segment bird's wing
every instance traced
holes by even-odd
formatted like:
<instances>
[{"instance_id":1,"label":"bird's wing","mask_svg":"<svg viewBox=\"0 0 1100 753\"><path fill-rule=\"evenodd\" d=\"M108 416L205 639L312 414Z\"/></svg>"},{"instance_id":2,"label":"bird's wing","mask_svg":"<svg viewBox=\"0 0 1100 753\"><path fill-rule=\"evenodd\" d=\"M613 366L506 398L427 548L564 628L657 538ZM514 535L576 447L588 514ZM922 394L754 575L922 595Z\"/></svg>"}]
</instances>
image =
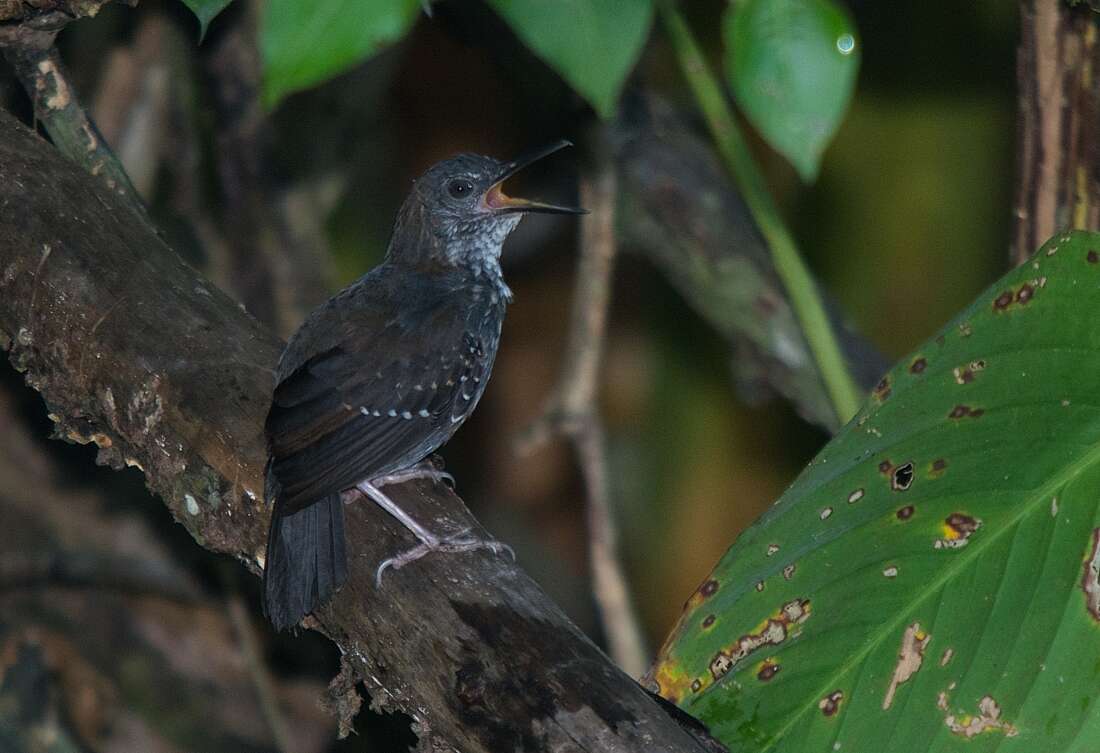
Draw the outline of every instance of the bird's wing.
<instances>
[{"instance_id":1,"label":"bird's wing","mask_svg":"<svg viewBox=\"0 0 1100 753\"><path fill-rule=\"evenodd\" d=\"M371 338L351 338L306 360L277 384L266 427L272 461L271 470L280 488L280 508L289 513L325 496L354 486L358 482L416 463L443 443L471 410L490 372L493 354L450 305L437 306L410 327L407 317L384 323Z\"/></svg>"}]
</instances>

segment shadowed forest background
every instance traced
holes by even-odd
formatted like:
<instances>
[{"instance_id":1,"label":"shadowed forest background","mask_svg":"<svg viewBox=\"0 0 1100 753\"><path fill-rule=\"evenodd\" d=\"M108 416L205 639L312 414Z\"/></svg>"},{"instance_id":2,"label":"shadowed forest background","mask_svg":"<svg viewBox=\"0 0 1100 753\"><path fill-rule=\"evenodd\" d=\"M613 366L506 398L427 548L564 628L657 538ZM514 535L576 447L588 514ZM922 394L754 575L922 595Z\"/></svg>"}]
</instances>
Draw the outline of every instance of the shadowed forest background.
<instances>
[{"instance_id":1,"label":"shadowed forest background","mask_svg":"<svg viewBox=\"0 0 1100 753\"><path fill-rule=\"evenodd\" d=\"M213 22L200 46L196 20L181 3L147 0L135 8L112 5L62 31L58 43L74 87L126 167L168 244L285 339L310 308L381 261L395 212L415 177L433 162L464 150L505 158L564 136L580 143L509 183L514 193L562 203L577 201L577 171L599 146L590 109L482 3L438 3L406 39L329 83L288 97L270 114L259 113L235 87L254 83L255 52L242 45L252 5L238 0ZM258 673L283 710L295 751L401 751L414 740L407 718L363 711L350 738L333 742L335 723L315 702L339 667L336 647L312 631L275 636L259 614L259 580L200 548L144 488L140 473L96 467L95 448L54 442L41 399L4 358L0 379L0 625L29 627L53 657L67 657L48 693L80 751L270 750L268 721L252 699ZM851 323L891 362L927 338L1009 266L1015 157L1017 7L1007 2L851 2L847 3L860 34L862 61L854 99L812 186L758 139L756 154L814 272ZM654 264L624 244L616 266L600 399L608 440L611 489L624 565L651 652L656 650L692 593L737 535L772 503L828 438L783 400L737 391L728 343L703 320ZM505 245L504 274L515 294L491 384L475 414L442 452L459 492L488 530L515 548L520 563L586 633L601 641L588 577L583 484L568 444L559 440L520 460L516 442L553 392L561 368L577 259L577 225L569 220L531 216ZM653 32L633 76L674 106L703 133L663 33ZM717 2L698 2L683 8L709 54L718 56ZM30 123L32 106L8 66L0 66L0 94L6 108Z\"/></svg>"}]
</instances>

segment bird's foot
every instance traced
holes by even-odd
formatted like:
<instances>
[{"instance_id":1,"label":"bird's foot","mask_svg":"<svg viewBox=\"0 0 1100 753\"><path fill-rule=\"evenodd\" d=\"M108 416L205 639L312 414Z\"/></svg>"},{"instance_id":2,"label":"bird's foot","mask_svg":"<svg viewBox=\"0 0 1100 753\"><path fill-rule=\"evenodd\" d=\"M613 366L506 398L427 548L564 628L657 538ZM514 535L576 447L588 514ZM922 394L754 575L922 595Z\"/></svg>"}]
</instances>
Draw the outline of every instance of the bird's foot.
<instances>
[{"instance_id":1,"label":"bird's foot","mask_svg":"<svg viewBox=\"0 0 1100 753\"><path fill-rule=\"evenodd\" d=\"M376 585L380 587L384 571L390 568L397 570L433 552L448 553L455 553L486 549L495 554L506 552L515 560L515 551L508 545L492 539L480 539L468 534L471 529L467 528L453 534L441 537L432 534L421 540L420 544L382 562L376 571Z\"/></svg>"},{"instance_id":2,"label":"bird's foot","mask_svg":"<svg viewBox=\"0 0 1100 753\"><path fill-rule=\"evenodd\" d=\"M406 482L412 480L427 479L439 482L446 482L453 488L455 484L454 476L436 467L429 458L409 468L371 479L370 483L377 488Z\"/></svg>"}]
</instances>

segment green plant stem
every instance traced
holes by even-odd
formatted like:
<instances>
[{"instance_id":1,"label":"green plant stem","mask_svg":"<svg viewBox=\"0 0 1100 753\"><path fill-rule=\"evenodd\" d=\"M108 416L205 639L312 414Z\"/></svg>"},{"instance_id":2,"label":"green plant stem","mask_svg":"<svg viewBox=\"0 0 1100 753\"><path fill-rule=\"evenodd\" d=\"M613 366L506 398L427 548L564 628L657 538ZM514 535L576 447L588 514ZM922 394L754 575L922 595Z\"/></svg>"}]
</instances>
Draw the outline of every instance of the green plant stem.
<instances>
[{"instance_id":1,"label":"green plant stem","mask_svg":"<svg viewBox=\"0 0 1100 753\"><path fill-rule=\"evenodd\" d=\"M775 267L787 290L790 300L838 418L838 426L846 423L856 412L862 400L862 392L850 375L836 335L831 326L817 287L802 259L794 239L785 225L729 107L723 90L709 69L687 24L671 2L664 0L659 5L662 20L679 63L720 151L736 181L739 189L771 251Z\"/></svg>"}]
</instances>

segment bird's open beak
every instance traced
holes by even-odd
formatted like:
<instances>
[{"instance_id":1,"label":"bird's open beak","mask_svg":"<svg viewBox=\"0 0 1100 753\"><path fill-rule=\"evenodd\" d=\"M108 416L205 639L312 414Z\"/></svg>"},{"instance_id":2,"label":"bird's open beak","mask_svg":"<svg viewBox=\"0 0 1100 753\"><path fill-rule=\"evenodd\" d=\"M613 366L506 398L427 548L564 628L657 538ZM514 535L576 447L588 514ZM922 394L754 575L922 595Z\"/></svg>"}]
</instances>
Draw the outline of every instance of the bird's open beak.
<instances>
[{"instance_id":1,"label":"bird's open beak","mask_svg":"<svg viewBox=\"0 0 1100 753\"><path fill-rule=\"evenodd\" d=\"M485 194L483 198L484 207L497 214L535 212L540 213L573 214L587 214L587 209L554 205L507 196L502 189L502 183L524 168L540 159L571 145L570 141L563 139L547 146L533 151L506 164L498 178Z\"/></svg>"}]
</instances>

